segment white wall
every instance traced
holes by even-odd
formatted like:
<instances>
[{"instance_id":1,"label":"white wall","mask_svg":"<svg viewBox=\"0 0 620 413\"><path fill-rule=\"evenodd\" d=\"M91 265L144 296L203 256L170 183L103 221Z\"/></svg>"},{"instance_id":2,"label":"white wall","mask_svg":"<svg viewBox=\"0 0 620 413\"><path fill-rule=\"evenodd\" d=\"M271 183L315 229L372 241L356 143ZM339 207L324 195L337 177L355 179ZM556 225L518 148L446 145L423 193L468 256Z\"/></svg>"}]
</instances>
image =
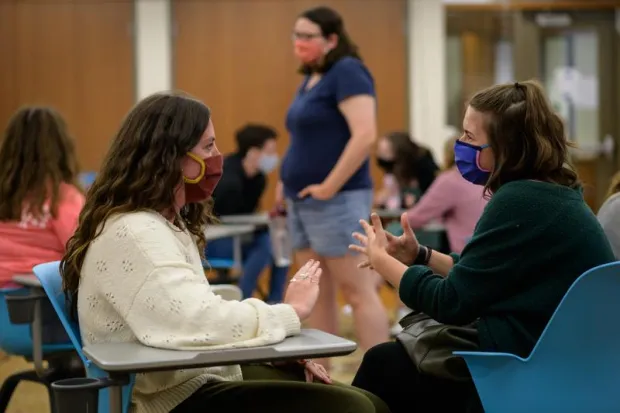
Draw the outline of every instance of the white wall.
<instances>
[{"instance_id":1,"label":"white wall","mask_svg":"<svg viewBox=\"0 0 620 413\"><path fill-rule=\"evenodd\" d=\"M447 138L446 130L447 112L446 87L446 39L445 6L441 1L429 0L408 0L407 7L408 29L408 56L409 120L410 130L416 141L423 143L432 150L438 162L443 162L443 149L444 143Z\"/></svg>"},{"instance_id":2,"label":"white wall","mask_svg":"<svg viewBox=\"0 0 620 413\"><path fill-rule=\"evenodd\" d=\"M171 7L170 0L135 0L134 11L136 86L136 98L139 100L153 93L165 90L170 90L172 86L172 42L171 19Z\"/></svg>"},{"instance_id":3,"label":"white wall","mask_svg":"<svg viewBox=\"0 0 620 413\"><path fill-rule=\"evenodd\" d=\"M495 60L495 83L503 83L514 82L515 78L514 74L513 53L513 42L506 40L501 40L496 43L495 52L496 55Z\"/></svg>"}]
</instances>

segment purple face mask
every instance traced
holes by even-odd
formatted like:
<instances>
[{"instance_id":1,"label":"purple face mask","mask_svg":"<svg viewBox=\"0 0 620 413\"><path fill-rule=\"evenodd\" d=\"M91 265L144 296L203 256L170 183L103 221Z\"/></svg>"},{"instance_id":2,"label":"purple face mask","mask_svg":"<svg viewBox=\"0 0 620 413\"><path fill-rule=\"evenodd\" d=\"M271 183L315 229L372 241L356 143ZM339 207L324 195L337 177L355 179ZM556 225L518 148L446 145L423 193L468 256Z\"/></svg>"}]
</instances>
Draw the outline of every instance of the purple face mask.
<instances>
[{"instance_id":1,"label":"purple face mask","mask_svg":"<svg viewBox=\"0 0 620 413\"><path fill-rule=\"evenodd\" d=\"M472 183L478 185L484 185L487 181L490 175L490 171L483 169L480 165L479 160L481 151L489 146L488 144L477 146L466 143L465 142L457 141L454 148L455 152L455 162L457 167L463 178Z\"/></svg>"}]
</instances>

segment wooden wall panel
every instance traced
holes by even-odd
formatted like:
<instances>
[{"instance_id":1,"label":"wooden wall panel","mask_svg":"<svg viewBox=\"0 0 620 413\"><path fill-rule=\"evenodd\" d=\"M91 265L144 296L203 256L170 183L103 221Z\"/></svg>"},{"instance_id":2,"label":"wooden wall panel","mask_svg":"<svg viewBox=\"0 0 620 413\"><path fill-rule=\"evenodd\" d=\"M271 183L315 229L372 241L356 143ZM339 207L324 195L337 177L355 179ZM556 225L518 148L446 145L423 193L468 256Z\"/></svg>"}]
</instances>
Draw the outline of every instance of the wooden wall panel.
<instances>
[{"instance_id":1,"label":"wooden wall panel","mask_svg":"<svg viewBox=\"0 0 620 413\"><path fill-rule=\"evenodd\" d=\"M212 0L208 1L176 0L173 4L173 16L176 35L174 41L174 61L175 87L196 96L212 107L219 149L226 154L234 149L234 131L247 122L262 122L274 126L280 133L278 145L282 155L289 143L285 127L285 115L294 93L302 79L296 72L297 64L292 52L291 34L295 18L306 8L323 4L333 7L343 15L349 33L360 48L362 56L374 75L378 90L379 132L407 128L407 89L406 44L404 25L405 0L329 0L320 2L308 0ZM270 182L263 204L266 209L272 206L275 177ZM373 177L377 183L381 175L373 165Z\"/></svg>"},{"instance_id":2,"label":"wooden wall panel","mask_svg":"<svg viewBox=\"0 0 620 413\"><path fill-rule=\"evenodd\" d=\"M0 56L1 61L0 66L0 140L1 138L2 130L8 118L16 105L16 66L14 57L16 52L17 46L15 43L16 35L16 4L12 2L6 2L0 1Z\"/></svg>"},{"instance_id":3,"label":"wooden wall panel","mask_svg":"<svg viewBox=\"0 0 620 413\"><path fill-rule=\"evenodd\" d=\"M607 9L613 9L618 8L618 0L507 0L497 0L483 3L478 2L474 2L458 4L451 4L447 5L448 10L518 10L541 11L564 10L584 10Z\"/></svg>"},{"instance_id":4,"label":"wooden wall panel","mask_svg":"<svg viewBox=\"0 0 620 413\"><path fill-rule=\"evenodd\" d=\"M78 155L82 167L87 170L97 170L109 144L110 139L134 101L133 56L133 41L130 29L133 21L133 4L130 0L111 2L105 0L73 1L48 0L25 2L8 1L1 6L0 26L5 38L0 44L0 52L9 64L0 66L0 78L6 77L12 81L2 80L2 103L0 107L0 124L4 127L11 114L20 106L33 104L54 106L65 117L76 140ZM5 27L5 19L12 19L14 23Z\"/></svg>"},{"instance_id":5,"label":"wooden wall panel","mask_svg":"<svg viewBox=\"0 0 620 413\"><path fill-rule=\"evenodd\" d=\"M464 101L468 102L471 97L478 91L487 87L492 86L495 82L495 44L498 39L493 37L484 35L473 31L468 31L461 34L462 46L462 57L463 67L462 80Z\"/></svg>"},{"instance_id":6,"label":"wooden wall panel","mask_svg":"<svg viewBox=\"0 0 620 413\"><path fill-rule=\"evenodd\" d=\"M84 167L90 169L98 169L112 138L117 131L124 117L133 105L135 100L135 84L133 22L133 1L128 0L123 2L104 0L81 2L75 7L74 14L76 34L75 39L75 48L78 52L76 80L77 86L75 116L75 133L78 138L78 152Z\"/></svg>"}]
</instances>

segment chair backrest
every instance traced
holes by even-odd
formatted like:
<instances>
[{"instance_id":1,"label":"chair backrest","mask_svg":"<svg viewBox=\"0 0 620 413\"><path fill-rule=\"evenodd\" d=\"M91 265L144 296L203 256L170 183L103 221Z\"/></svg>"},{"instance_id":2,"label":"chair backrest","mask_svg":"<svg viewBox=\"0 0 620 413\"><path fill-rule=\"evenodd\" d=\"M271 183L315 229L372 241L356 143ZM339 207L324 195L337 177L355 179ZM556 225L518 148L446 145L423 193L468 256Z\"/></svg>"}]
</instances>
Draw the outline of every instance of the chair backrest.
<instances>
[{"instance_id":1,"label":"chair backrest","mask_svg":"<svg viewBox=\"0 0 620 413\"><path fill-rule=\"evenodd\" d=\"M89 189L96 179L97 173L93 171L89 171L87 172L83 172L79 174L79 180L81 184L85 189Z\"/></svg>"},{"instance_id":2,"label":"chair backrest","mask_svg":"<svg viewBox=\"0 0 620 413\"><path fill-rule=\"evenodd\" d=\"M56 261L38 265L33 268L33 272L40 282L46 294L58 316L70 339L73 346L87 368L90 364L82 351L82 344L79 327L78 323L72 319L65 295L62 288L62 280L59 267L60 261Z\"/></svg>"},{"instance_id":3,"label":"chair backrest","mask_svg":"<svg viewBox=\"0 0 620 413\"><path fill-rule=\"evenodd\" d=\"M587 271L577 279L569 289L557 308L528 359L534 362L560 364L584 362L590 365L614 369L620 372L620 324L617 317L620 312L620 261L596 267ZM584 365L585 371L590 367Z\"/></svg>"},{"instance_id":4,"label":"chair backrest","mask_svg":"<svg viewBox=\"0 0 620 413\"><path fill-rule=\"evenodd\" d=\"M108 374L101 370L87 359L82 349L82 343L79 326L78 322L72 319L65 295L62 288L62 279L60 273L60 262L56 261L38 265L33 268L34 273L41 283L44 290L70 338L71 342L82 361L89 377L98 378L106 377ZM130 384L123 387L122 392L123 405L122 408L123 413L128 413L131 405L131 396L135 380L134 375L130 375ZM103 389L99 391L99 396L98 413L106 413L110 411L109 402L109 389Z\"/></svg>"},{"instance_id":5,"label":"chair backrest","mask_svg":"<svg viewBox=\"0 0 620 413\"><path fill-rule=\"evenodd\" d=\"M206 269L232 269L235 263L233 257L233 238L224 238L212 242L209 244L213 248L206 247L204 251L206 259L203 260L203 267ZM216 247L212 244L215 242L218 247Z\"/></svg>"},{"instance_id":6,"label":"chair backrest","mask_svg":"<svg viewBox=\"0 0 620 413\"><path fill-rule=\"evenodd\" d=\"M28 289L16 287L17 288L10 288L0 289L0 350L8 354L22 356L32 356L33 344L30 331L30 326L26 324L20 325L12 324L10 320L6 300L6 295L26 295L29 293Z\"/></svg>"}]
</instances>

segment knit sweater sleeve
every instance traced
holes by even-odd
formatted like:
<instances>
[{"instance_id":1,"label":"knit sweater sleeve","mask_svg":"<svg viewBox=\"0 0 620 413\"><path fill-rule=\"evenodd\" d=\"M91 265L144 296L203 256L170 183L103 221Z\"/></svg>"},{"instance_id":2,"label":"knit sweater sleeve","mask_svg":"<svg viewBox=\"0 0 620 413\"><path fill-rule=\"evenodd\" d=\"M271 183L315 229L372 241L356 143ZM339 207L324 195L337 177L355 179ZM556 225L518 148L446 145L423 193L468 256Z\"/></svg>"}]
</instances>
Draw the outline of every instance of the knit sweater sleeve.
<instances>
[{"instance_id":1,"label":"knit sweater sleeve","mask_svg":"<svg viewBox=\"0 0 620 413\"><path fill-rule=\"evenodd\" d=\"M226 301L214 294L200 266L197 248L188 235L186 245L171 230L163 220L154 219L146 214L130 214L111 224L104 232L123 236L110 238L102 237L98 250L106 251L105 272L115 277L98 277L98 288L102 294L126 322L140 342L149 346L183 350L210 348L250 347L280 342L287 336L300 333L300 321L292 307L286 304L270 305L254 298L241 301Z\"/></svg>"},{"instance_id":2,"label":"knit sweater sleeve","mask_svg":"<svg viewBox=\"0 0 620 413\"><path fill-rule=\"evenodd\" d=\"M425 313L436 320L447 324L462 325L473 321L478 318L485 309L502 298L506 293L514 289L521 279L519 271L520 260L528 256L527 246L543 232L547 224L543 222L537 223L525 218L531 206L522 203L517 195L509 191L498 191L489 203L478 224L472 238L460 256L452 256L455 264L446 278L434 273L428 266L413 266L406 270L399 287L400 298L409 307Z\"/></svg>"}]
</instances>

